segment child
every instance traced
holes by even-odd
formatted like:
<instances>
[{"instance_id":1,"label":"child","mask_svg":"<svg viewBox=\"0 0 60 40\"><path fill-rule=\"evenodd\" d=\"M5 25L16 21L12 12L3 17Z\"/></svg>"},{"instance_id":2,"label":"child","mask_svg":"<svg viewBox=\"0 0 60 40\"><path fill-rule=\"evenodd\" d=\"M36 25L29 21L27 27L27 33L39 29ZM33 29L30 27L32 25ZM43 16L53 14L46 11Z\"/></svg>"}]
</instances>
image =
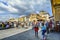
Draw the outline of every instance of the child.
<instances>
[{"instance_id":1,"label":"child","mask_svg":"<svg viewBox=\"0 0 60 40\"><path fill-rule=\"evenodd\" d=\"M44 40L46 31L46 25L45 27L44 23L42 23L42 30L43 40Z\"/></svg>"},{"instance_id":2,"label":"child","mask_svg":"<svg viewBox=\"0 0 60 40\"><path fill-rule=\"evenodd\" d=\"M38 38L38 30L39 30L38 26L35 26L34 29L36 38L37 36Z\"/></svg>"}]
</instances>

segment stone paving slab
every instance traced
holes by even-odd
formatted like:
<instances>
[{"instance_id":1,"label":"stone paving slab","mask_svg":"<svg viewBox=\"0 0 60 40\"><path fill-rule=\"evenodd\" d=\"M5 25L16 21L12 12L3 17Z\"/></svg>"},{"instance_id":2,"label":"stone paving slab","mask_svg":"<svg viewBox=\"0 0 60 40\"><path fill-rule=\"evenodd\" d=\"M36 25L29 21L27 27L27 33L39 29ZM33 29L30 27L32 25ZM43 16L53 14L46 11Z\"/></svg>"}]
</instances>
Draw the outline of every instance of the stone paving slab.
<instances>
[{"instance_id":1,"label":"stone paving slab","mask_svg":"<svg viewBox=\"0 0 60 40\"><path fill-rule=\"evenodd\" d=\"M60 40L60 33L54 32L55 33L51 33L48 35L48 39L51 40Z\"/></svg>"},{"instance_id":2,"label":"stone paving slab","mask_svg":"<svg viewBox=\"0 0 60 40\"><path fill-rule=\"evenodd\" d=\"M4 30L0 30L0 39L2 39L10 36L15 35L19 33L21 33L30 29L31 29L31 27L27 29L23 28L20 28L16 29L18 28L13 28Z\"/></svg>"},{"instance_id":3,"label":"stone paving slab","mask_svg":"<svg viewBox=\"0 0 60 40\"><path fill-rule=\"evenodd\" d=\"M15 35L10 36L2 39L0 40L41 40L41 35L42 37L41 32L40 30L39 32L39 37L37 37L39 38L35 37L34 32L34 30L30 29L30 30L20 33L19 33ZM55 33L49 33L47 36L47 40L60 40L60 33L53 32Z\"/></svg>"}]
</instances>

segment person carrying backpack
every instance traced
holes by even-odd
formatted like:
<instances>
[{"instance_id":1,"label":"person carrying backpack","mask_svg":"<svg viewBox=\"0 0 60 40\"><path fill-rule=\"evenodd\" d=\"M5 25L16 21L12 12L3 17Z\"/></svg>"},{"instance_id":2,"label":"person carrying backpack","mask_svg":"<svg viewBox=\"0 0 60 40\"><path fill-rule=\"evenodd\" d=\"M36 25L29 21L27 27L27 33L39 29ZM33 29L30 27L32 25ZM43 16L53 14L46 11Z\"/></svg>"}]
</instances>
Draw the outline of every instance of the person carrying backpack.
<instances>
[{"instance_id":1,"label":"person carrying backpack","mask_svg":"<svg viewBox=\"0 0 60 40\"><path fill-rule=\"evenodd\" d=\"M42 23L42 27L41 27L43 39L44 40L46 31L46 25L45 27L44 23Z\"/></svg>"}]
</instances>

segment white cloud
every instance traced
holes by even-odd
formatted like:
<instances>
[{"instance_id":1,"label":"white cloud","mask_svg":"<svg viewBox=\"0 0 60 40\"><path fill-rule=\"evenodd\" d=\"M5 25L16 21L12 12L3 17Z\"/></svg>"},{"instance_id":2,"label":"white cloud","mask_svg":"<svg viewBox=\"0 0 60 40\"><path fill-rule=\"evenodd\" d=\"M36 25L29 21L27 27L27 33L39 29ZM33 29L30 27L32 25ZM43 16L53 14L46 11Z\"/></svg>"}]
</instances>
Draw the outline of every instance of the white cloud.
<instances>
[{"instance_id":1,"label":"white cloud","mask_svg":"<svg viewBox=\"0 0 60 40\"><path fill-rule=\"evenodd\" d=\"M0 13L6 13L4 12L9 13L7 12L12 13L16 13L21 15L24 14L22 15L26 14L27 16L27 12L29 15L29 13L37 11L44 10L48 11L49 10L50 11L51 8L50 5L51 7L50 0L0 0ZM1 2L4 2L8 4L6 5L3 3ZM48 8L47 9L47 7L48 7ZM49 9L49 8L50 8L50 9Z\"/></svg>"},{"instance_id":2,"label":"white cloud","mask_svg":"<svg viewBox=\"0 0 60 40\"><path fill-rule=\"evenodd\" d=\"M27 15L22 15L19 17L23 17Z\"/></svg>"},{"instance_id":3,"label":"white cloud","mask_svg":"<svg viewBox=\"0 0 60 40\"><path fill-rule=\"evenodd\" d=\"M5 5L4 4L1 4L1 5L3 8L6 8L7 10L11 12L14 12L14 13L16 12L18 13L21 12L20 9L16 9L16 8L14 8L13 6L16 6L26 10L36 10L39 9L39 7L41 8L42 6L45 7L46 5L44 5L45 2L45 4L49 2L46 0L43 1L43 0L2 0L3 2L7 2L8 3L8 6ZM37 5L40 5L39 7ZM36 9L36 7L38 8ZM25 5L26 5L26 6ZM35 5L36 5L36 6ZM48 5L49 6L49 5Z\"/></svg>"},{"instance_id":4,"label":"white cloud","mask_svg":"<svg viewBox=\"0 0 60 40\"><path fill-rule=\"evenodd\" d=\"M15 12L13 13L18 12L18 10L10 6L6 8L11 12Z\"/></svg>"},{"instance_id":5,"label":"white cloud","mask_svg":"<svg viewBox=\"0 0 60 40\"><path fill-rule=\"evenodd\" d=\"M0 3L0 7L5 8L7 11L11 12L15 12L13 13L18 12L18 10L9 5L7 6L2 3Z\"/></svg>"}]
</instances>

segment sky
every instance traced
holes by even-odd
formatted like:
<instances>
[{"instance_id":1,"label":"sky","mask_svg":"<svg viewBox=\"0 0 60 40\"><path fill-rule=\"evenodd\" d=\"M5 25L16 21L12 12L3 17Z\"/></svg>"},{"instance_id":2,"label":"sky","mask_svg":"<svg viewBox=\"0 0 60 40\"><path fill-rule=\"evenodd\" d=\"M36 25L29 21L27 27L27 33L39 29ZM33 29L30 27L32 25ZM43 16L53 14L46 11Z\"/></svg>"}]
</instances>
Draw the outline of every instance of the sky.
<instances>
[{"instance_id":1,"label":"sky","mask_svg":"<svg viewBox=\"0 0 60 40\"><path fill-rule=\"evenodd\" d=\"M17 18L24 15L27 15L33 12L38 13L42 10L43 10L49 13L50 15L51 16L52 16L52 12L50 0L0 0L0 20L4 20L5 19L6 20L10 18Z\"/></svg>"}]
</instances>

